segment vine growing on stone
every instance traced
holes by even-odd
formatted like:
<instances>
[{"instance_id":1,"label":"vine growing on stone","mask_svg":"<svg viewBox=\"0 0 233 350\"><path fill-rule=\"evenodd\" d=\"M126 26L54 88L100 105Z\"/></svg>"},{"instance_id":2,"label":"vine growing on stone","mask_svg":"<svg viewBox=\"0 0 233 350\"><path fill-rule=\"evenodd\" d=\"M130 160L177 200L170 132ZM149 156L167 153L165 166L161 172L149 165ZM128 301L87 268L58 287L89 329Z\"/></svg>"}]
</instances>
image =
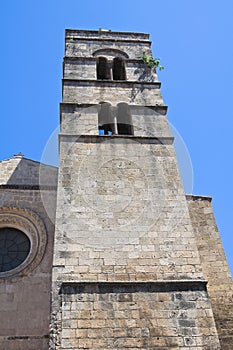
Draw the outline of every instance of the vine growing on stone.
<instances>
[{"instance_id":1,"label":"vine growing on stone","mask_svg":"<svg viewBox=\"0 0 233 350\"><path fill-rule=\"evenodd\" d=\"M144 52L143 55L142 54L141 58L146 65L150 68L152 68L162 70L164 69L164 66L162 66L159 58L156 58L152 56L147 56Z\"/></svg>"}]
</instances>

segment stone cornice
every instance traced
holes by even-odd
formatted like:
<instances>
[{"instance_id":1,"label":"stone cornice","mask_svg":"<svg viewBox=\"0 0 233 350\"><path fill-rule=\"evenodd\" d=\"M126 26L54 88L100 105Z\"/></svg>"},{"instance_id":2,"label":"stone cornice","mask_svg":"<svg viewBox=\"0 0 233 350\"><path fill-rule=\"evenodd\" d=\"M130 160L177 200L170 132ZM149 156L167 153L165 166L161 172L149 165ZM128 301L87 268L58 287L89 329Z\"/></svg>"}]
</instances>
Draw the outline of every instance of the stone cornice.
<instances>
[{"instance_id":1,"label":"stone cornice","mask_svg":"<svg viewBox=\"0 0 233 350\"><path fill-rule=\"evenodd\" d=\"M63 59L65 64L68 61L72 61L72 62L76 61L79 62L79 61L83 63L83 61L94 62L96 62L97 57L75 56L63 56L65 57ZM146 65L141 58L135 59L137 58L124 58L124 62L125 60L126 64L128 63L138 63L142 65L143 67L147 67Z\"/></svg>"},{"instance_id":2,"label":"stone cornice","mask_svg":"<svg viewBox=\"0 0 233 350\"><path fill-rule=\"evenodd\" d=\"M202 196L198 195L186 194L186 199L190 201L207 201L211 202L212 201L212 197L208 196Z\"/></svg>"},{"instance_id":3,"label":"stone cornice","mask_svg":"<svg viewBox=\"0 0 233 350\"><path fill-rule=\"evenodd\" d=\"M176 280L164 280L150 281L152 280L144 281L108 281L110 282L102 281L79 281L81 282L73 281L63 281L61 285L60 294L75 294L81 292L85 292L89 293L91 288L93 292L99 293L103 293L108 291L116 293L127 292L131 293L135 292L139 292L142 290L145 292L163 292L172 291L176 292L183 291L187 291L206 290L207 281L199 279L187 280L178 279ZM85 286L87 288L85 291Z\"/></svg>"},{"instance_id":4,"label":"stone cornice","mask_svg":"<svg viewBox=\"0 0 233 350\"><path fill-rule=\"evenodd\" d=\"M136 37L142 37L145 39L149 39L149 34L147 33L131 32L115 31L99 29L100 30L94 30L76 29L66 29L65 32L66 39L69 35L81 34L85 39L87 36L88 35L93 35L98 36L103 35L107 36L110 35L115 35L120 36L118 35L129 37L129 36Z\"/></svg>"},{"instance_id":5,"label":"stone cornice","mask_svg":"<svg viewBox=\"0 0 233 350\"><path fill-rule=\"evenodd\" d=\"M165 115L167 114L168 106L164 105L158 105L152 106L148 105L142 106L144 105L139 105L129 104L129 107L133 109L142 108L148 108L152 110L161 114L161 115ZM60 104L61 110L63 107L78 108L82 108L97 107L101 104L82 104L70 102L61 102Z\"/></svg>"},{"instance_id":6,"label":"stone cornice","mask_svg":"<svg viewBox=\"0 0 233 350\"><path fill-rule=\"evenodd\" d=\"M81 135L61 134L63 133L59 134L59 139L64 138L70 139L74 139L75 140L70 140L71 142L100 143L106 141L106 140L115 142L114 141L114 139L121 140L122 140L123 143L127 138L128 142L130 140L136 142L134 141L144 144L157 144L168 145L172 145L174 141L174 137L151 137L145 136L123 135Z\"/></svg>"},{"instance_id":7,"label":"stone cornice","mask_svg":"<svg viewBox=\"0 0 233 350\"><path fill-rule=\"evenodd\" d=\"M85 37L66 37L66 41L72 43L80 41L88 42L89 41L94 42L92 41L103 42L116 43L114 42L121 43L142 43L152 45L150 40L132 39L121 39L115 38L117 39L111 38L103 38L93 37L89 38Z\"/></svg>"},{"instance_id":8,"label":"stone cornice","mask_svg":"<svg viewBox=\"0 0 233 350\"><path fill-rule=\"evenodd\" d=\"M30 185L26 185L8 184L1 184L0 187L0 191L1 189L5 190L3 189L24 190L38 191L43 190L56 191L57 189L57 187L55 186L50 186Z\"/></svg>"},{"instance_id":9,"label":"stone cornice","mask_svg":"<svg viewBox=\"0 0 233 350\"><path fill-rule=\"evenodd\" d=\"M121 85L123 87L127 87L128 84L131 88L132 86L143 87L143 86L148 87L150 86L154 88L160 88L161 86L161 82L155 82L135 81L115 80L103 80L83 79L73 79L63 78L62 81L63 85L66 83L73 83L80 84L80 86L86 85L90 87L91 86L106 86L104 87L117 85L117 86Z\"/></svg>"}]
</instances>

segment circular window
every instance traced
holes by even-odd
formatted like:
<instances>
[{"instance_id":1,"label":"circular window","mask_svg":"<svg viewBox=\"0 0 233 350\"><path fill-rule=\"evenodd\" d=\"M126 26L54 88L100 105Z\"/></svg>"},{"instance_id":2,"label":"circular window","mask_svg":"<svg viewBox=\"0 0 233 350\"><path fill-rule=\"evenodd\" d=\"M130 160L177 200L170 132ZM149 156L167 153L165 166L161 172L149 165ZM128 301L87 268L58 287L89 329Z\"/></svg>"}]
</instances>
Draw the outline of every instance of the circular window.
<instances>
[{"instance_id":1,"label":"circular window","mask_svg":"<svg viewBox=\"0 0 233 350\"><path fill-rule=\"evenodd\" d=\"M44 255L47 243L47 235L46 228L42 220L32 211L25 209L9 207L0 207L0 279L15 278L21 278L34 270L40 263Z\"/></svg>"},{"instance_id":2,"label":"circular window","mask_svg":"<svg viewBox=\"0 0 233 350\"><path fill-rule=\"evenodd\" d=\"M20 265L25 261L29 254L31 245L28 236L21 231L15 228L5 227L0 229L0 272L4 272L9 271L14 269Z\"/></svg>"}]
</instances>

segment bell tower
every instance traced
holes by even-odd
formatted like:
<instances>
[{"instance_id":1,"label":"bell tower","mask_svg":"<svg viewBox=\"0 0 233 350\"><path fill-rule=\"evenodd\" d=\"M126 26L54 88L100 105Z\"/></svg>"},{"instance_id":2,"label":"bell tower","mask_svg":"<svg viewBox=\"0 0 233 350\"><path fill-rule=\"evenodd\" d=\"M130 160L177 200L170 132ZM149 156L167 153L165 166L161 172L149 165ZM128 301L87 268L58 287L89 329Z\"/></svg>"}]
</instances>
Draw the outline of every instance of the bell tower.
<instances>
[{"instance_id":1,"label":"bell tower","mask_svg":"<svg viewBox=\"0 0 233 350\"><path fill-rule=\"evenodd\" d=\"M61 129L59 138L60 154L53 271L53 284L50 350L86 349L220 349L216 328L203 274L197 245L182 184L166 115L167 109L163 102L160 90L161 85L155 72L142 61L142 55L152 56L148 34L105 31L66 30L63 78L63 96L60 109Z\"/></svg>"}]
</instances>

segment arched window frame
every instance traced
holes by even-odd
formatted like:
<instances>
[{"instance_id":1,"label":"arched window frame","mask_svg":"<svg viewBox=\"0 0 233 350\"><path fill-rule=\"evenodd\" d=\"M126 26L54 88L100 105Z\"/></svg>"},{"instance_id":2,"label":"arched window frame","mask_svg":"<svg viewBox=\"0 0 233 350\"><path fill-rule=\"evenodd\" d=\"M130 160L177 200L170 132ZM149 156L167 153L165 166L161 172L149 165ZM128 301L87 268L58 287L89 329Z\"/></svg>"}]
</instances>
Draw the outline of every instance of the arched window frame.
<instances>
[{"instance_id":1,"label":"arched window frame","mask_svg":"<svg viewBox=\"0 0 233 350\"><path fill-rule=\"evenodd\" d=\"M125 61L128 57L129 56L125 53L118 50L100 49L93 53L93 56L96 57L96 70L97 80L123 80L121 81L127 80L127 76L126 72Z\"/></svg>"},{"instance_id":2,"label":"arched window frame","mask_svg":"<svg viewBox=\"0 0 233 350\"><path fill-rule=\"evenodd\" d=\"M133 135L134 133L131 114L129 105L123 102L118 104L117 107L114 107L109 103L104 102L100 104L98 112L98 123L99 135Z\"/></svg>"},{"instance_id":3,"label":"arched window frame","mask_svg":"<svg viewBox=\"0 0 233 350\"><path fill-rule=\"evenodd\" d=\"M117 131L118 135L133 135L134 133L133 127L132 118L129 105L126 103L122 102L117 105Z\"/></svg>"},{"instance_id":4,"label":"arched window frame","mask_svg":"<svg viewBox=\"0 0 233 350\"><path fill-rule=\"evenodd\" d=\"M114 119L113 114L112 107L110 103L109 103L104 102L100 104L98 114L98 123L99 135L111 135L116 133Z\"/></svg>"},{"instance_id":5,"label":"arched window frame","mask_svg":"<svg viewBox=\"0 0 233 350\"><path fill-rule=\"evenodd\" d=\"M115 57L113 60L112 65L112 72L113 80L126 80L126 74L125 63L124 59L123 59L119 57Z\"/></svg>"},{"instance_id":6,"label":"arched window frame","mask_svg":"<svg viewBox=\"0 0 233 350\"><path fill-rule=\"evenodd\" d=\"M97 79L100 80L110 80L111 78L110 68L108 60L106 57L101 56L97 58Z\"/></svg>"}]
</instances>

